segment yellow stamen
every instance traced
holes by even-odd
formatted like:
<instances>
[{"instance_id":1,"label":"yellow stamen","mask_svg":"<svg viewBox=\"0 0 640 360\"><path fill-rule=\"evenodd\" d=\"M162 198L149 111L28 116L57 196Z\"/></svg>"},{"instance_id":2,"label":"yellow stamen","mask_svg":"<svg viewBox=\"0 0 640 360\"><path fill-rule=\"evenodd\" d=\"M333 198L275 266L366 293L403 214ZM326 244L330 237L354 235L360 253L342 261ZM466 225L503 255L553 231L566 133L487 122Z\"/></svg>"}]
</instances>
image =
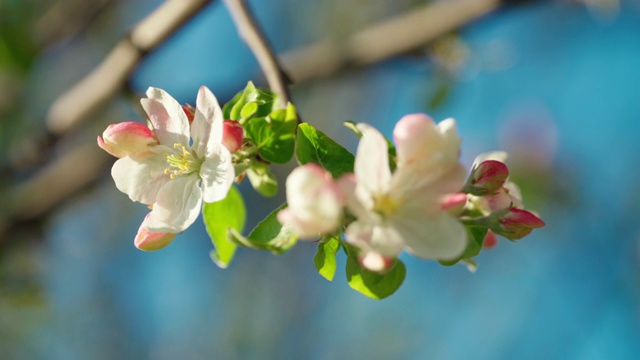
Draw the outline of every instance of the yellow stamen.
<instances>
[{"instance_id":1,"label":"yellow stamen","mask_svg":"<svg viewBox=\"0 0 640 360\"><path fill-rule=\"evenodd\" d=\"M163 172L168 175L173 179L177 176L189 175L199 170L203 162L202 160L196 158L193 153L182 144L176 143L173 148L182 150L182 152L175 154L171 154L165 153L166 160L170 167Z\"/></svg>"},{"instance_id":2,"label":"yellow stamen","mask_svg":"<svg viewBox=\"0 0 640 360\"><path fill-rule=\"evenodd\" d=\"M374 204L373 211L377 213L383 217L383 218L388 216L395 212L399 209L401 205L401 200L391 197L387 194L381 194L377 196L374 196Z\"/></svg>"}]
</instances>

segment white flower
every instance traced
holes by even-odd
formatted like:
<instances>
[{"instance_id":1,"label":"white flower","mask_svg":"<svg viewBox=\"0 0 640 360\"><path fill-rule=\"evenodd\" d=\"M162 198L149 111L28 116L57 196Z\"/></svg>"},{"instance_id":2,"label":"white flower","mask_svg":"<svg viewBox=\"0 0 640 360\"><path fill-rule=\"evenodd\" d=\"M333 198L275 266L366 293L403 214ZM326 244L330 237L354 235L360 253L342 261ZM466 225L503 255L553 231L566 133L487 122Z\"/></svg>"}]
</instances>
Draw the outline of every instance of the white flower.
<instances>
[{"instance_id":1,"label":"white flower","mask_svg":"<svg viewBox=\"0 0 640 360\"><path fill-rule=\"evenodd\" d=\"M331 174L316 164L310 163L293 170L286 180L286 190L288 207L278 212L278 220L302 238L312 238L335 231L341 223L344 203L342 191L336 182L332 179Z\"/></svg>"},{"instance_id":2,"label":"white flower","mask_svg":"<svg viewBox=\"0 0 640 360\"><path fill-rule=\"evenodd\" d=\"M152 206L152 210L142 223L143 228L155 233L177 233L183 231L193 223L199 214L203 202L214 202L225 198L235 176L230 154L226 147L222 145L223 121L222 112L216 98L204 85L199 90L196 103L196 112L191 126L180 104L165 91L152 87L147 90L147 98L142 98L141 103L148 116L159 144L151 147L146 152L130 154L116 161L112 169L112 176L118 189L129 196L131 200Z\"/></svg>"},{"instance_id":3,"label":"white flower","mask_svg":"<svg viewBox=\"0 0 640 360\"><path fill-rule=\"evenodd\" d=\"M361 249L363 259L375 259L370 252L392 260L404 249L420 258L451 259L458 257L465 249L467 242L467 234L463 225L442 207L449 195L458 192L465 182L466 172L458 160L460 142L453 119L447 119L436 125L431 118L421 113L404 116L397 124L393 132L397 156L397 167L394 173L390 171L387 142L377 130L365 124L357 125L362 134L355 161L355 180L352 184L353 189L344 189L349 196L347 206L357 218L345 231L346 239ZM382 260L369 263L384 264ZM367 261L362 261L363 265L367 266ZM384 269L372 268L377 271Z\"/></svg>"}]
</instances>

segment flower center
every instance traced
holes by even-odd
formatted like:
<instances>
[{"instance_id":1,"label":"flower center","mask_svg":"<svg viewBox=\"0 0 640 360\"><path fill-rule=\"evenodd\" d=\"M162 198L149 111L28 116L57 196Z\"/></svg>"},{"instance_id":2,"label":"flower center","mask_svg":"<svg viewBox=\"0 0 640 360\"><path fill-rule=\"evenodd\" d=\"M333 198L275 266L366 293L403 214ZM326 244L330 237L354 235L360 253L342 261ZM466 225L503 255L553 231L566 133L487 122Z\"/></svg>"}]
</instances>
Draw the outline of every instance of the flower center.
<instances>
[{"instance_id":1,"label":"flower center","mask_svg":"<svg viewBox=\"0 0 640 360\"><path fill-rule=\"evenodd\" d=\"M169 155L170 154L164 153L170 168L165 169L164 173L170 175L171 179L173 179L177 176L189 175L200 170L203 161L195 157L193 153L182 144L176 143L173 148L181 150L181 152Z\"/></svg>"},{"instance_id":2,"label":"flower center","mask_svg":"<svg viewBox=\"0 0 640 360\"><path fill-rule=\"evenodd\" d=\"M401 202L399 199L392 197L387 194L381 194L373 197L374 202L373 211L377 213L384 218L385 218L397 211L401 207Z\"/></svg>"}]
</instances>

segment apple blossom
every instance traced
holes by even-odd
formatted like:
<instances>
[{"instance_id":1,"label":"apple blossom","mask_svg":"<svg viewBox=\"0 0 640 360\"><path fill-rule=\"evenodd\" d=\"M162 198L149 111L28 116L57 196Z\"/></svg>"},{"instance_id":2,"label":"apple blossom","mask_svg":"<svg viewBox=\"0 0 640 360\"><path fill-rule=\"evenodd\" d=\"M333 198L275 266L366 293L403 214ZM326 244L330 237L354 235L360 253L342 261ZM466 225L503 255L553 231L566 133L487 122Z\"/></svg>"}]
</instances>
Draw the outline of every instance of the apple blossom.
<instances>
[{"instance_id":1,"label":"apple blossom","mask_svg":"<svg viewBox=\"0 0 640 360\"><path fill-rule=\"evenodd\" d=\"M229 151L222 143L223 133L223 123L222 112L216 98L204 85L198 92L194 119L191 125L184 110L176 100L163 90L151 87L147 91L147 98L142 98L141 103L148 116L158 143L142 153L131 153L117 161L112 168L112 176L118 189L129 196L131 200L152 206L152 210L142 223L142 227L152 233L169 233L173 234L183 231L193 223L199 214L203 202L216 202L226 197L235 175ZM140 237L145 238L144 233Z\"/></svg>"},{"instance_id":2,"label":"apple blossom","mask_svg":"<svg viewBox=\"0 0 640 360\"><path fill-rule=\"evenodd\" d=\"M383 259L394 259L404 248L410 253L422 258L443 259L454 259L464 251L467 243L467 233L463 225L446 211L447 199L459 199L448 195L458 192L464 184L466 172L458 160L460 141L457 135L455 121L450 118L437 124L429 117L423 114L405 115L396 125L393 133L397 156L395 173L390 171L387 141L374 127L359 123L357 127L362 133L355 160L355 180L351 183L343 181L348 198L347 207L358 219L348 226L345 233L347 241L355 245L364 253L363 264L374 263L382 266L385 262L375 258L370 252L377 253Z\"/></svg>"},{"instance_id":3,"label":"apple blossom","mask_svg":"<svg viewBox=\"0 0 640 360\"><path fill-rule=\"evenodd\" d=\"M330 233L335 231L341 225L344 202L344 197L341 189L328 171L313 163L308 163L293 170L286 180L286 191L288 207L278 212L278 220L302 238L311 238Z\"/></svg>"}]
</instances>

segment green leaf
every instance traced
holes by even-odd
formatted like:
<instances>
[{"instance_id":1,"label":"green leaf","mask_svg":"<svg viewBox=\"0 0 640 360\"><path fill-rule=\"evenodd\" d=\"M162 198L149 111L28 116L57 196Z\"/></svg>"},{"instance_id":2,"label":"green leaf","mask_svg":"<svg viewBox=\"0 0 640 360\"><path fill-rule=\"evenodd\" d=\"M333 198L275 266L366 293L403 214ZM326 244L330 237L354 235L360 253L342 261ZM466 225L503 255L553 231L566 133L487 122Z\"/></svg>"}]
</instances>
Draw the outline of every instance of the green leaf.
<instances>
[{"instance_id":1,"label":"green leaf","mask_svg":"<svg viewBox=\"0 0 640 360\"><path fill-rule=\"evenodd\" d=\"M354 166L354 155L328 137L323 133L307 123L299 124L298 131L298 138L296 150L296 156L299 164L314 163L318 164L330 172L335 179L344 174L353 172Z\"/></svg>"},{"instance_id":2,"label":"green leaf","mask_svg":"<svg viewBox=\"0 0 640 360\"><path fill-rule=\"evenodd\" d=\"M329 281L333 280L336 270L337 263L336 262L336 254L340 247L340 241L338 236L324 237L318 245L317 252L314 258L314 263L320 275Z\"/></svg>"},{"instance_id":3,"label":"green leaf","mask_svg":"<svg viewBox=\"0 0 640 360\"><path fill-rule=\"evenodd\" d=\"M485 237L488 230L486 227L474 226L467 226L468 242L464 252L461 256L456 259L452 260L439 260L440 264L447 266L451 266L457 264L460 260L471 259L479 254L482 249L484 237Z\"/></svg>"},{"instance_id":4,"label":"green leaf","mask_svg":"<svg viewBox=\"0 0 640 360\"><path fill-rule=\"evenodd\" d=\"M243 118L247 119L257 113L258 109L258 104L255 102L252 102L245 104L242 108L240 115Z\"/></svg>"},{"instance_id":5,"label":"green leaf","mask_svg":"<svg viewBox=\"0 0 640 360\"><path fill-rule=\"evenodd\" d=\"M273 93L258 89L255 86L252 82L248 82L244 90L235 95L232 100L225 104L222 109L224 118L240 121L242 125L248 120L254 117L265 117L278 106L277 96Z\"/></svg>"},{"instance_id":6,"label":"green leaf","mask_svg":"<svg viewBox=\"0 0 640 360\"><path fill-rule=\"evenodd\" d=\"M245 130L248 135L253 141L257 147L260 156L267 161L275 163L285 163L289 161L293 155L295 144L295 135L297 123L297 114L294 106L289 103L286 109L281 109L273 111L265 118L254 118L245 123Z\"/></svg>"},{"instance_id":7,"label":"green leaf","mask_svg":"<svg viewBox=\"0 0 640 360\"><path fill-rule=\"evenodd\" d=\"M242 236L240 233L232 229L229 230L230 239L235 243L244 246L256 249L268 250L276 254L281 254L287 251L296 244L298 236L288 229L283 227L277 219L277 213L288 205L285 203L276 209L271 213L255 227L247 237Z\"/></svg>"},{"instance_id":8,"label":"green leaf","mask_svg":"<svg viewBox=\"0 0 640 360\"><path fill-rule=\"evenodd\" d=\"M257 192L266 197L272 197L276 195L278 187L277 186L277 182L275 178L269 171L269 167L263 164L258 164L260 165L255 165L248 169L246 172L250 182L253 187Z\"/></svg>"},{"instance_id":9,"label":"green leaf","mask_svg":"<svg viewBox=\"0 0 640 360\"><path fill-rule=\"evenodd\" d=\"M230 241L227 236L227 229L231 228L237 231L242 231L246 217L246 211L243 199L241 194L235 186L232 186L226 198L220 201L212 203L205 203L203 207L203 217L206 229L216 250L211 251L211 258L220 268L227 268L234 255L236 248L236 244Z\"/></svg>"},{"instance_id":10,"label":"green leaf","mask_svg":"<svg viewBox=\"0 0 640 360\"><path fill-rule=\"evenodd\" d=\"M383 299L395 293L402 284L406 274L406 268L402 261L396 259L394 265L388 272L381 274L367 270L361 267L358 261L357 254L357 250L349 246L344 246L347 254L346 276L350 287L370 298L378 300Z\"/></svg>"}]
</instances>

